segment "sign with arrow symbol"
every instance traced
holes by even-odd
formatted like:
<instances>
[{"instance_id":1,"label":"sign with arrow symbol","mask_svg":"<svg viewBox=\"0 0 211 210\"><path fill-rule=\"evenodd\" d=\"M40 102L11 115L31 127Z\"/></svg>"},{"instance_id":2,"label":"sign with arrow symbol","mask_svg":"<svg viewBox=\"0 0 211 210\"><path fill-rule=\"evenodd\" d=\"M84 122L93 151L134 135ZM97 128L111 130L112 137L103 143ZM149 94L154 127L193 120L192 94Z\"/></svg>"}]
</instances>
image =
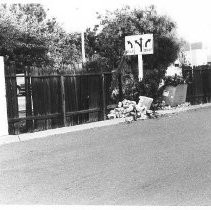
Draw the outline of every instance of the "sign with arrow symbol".
<instances>
[{"instance_id":1,"label":"sign with arrow symbol","mask_svg":"<svg viewBox=\"0 0 211 210\"><path fill-rule=\"evenodd\" d=\"M142 34L144 35L140 35L126 36L125 39L125 46L126 54L129 55L147 54L153 54L153 34Z\"/></svg>"},{"instance_id":2,"label":"sign with arrow symbol","mask_svg":"<svg viewBox=\"0 0 211 210\"><path fill-rule=\"evenodd\" d=\"M125 36L125 47L126 55L138 55L138 75L140 82L143 78L143 62L142 55L153 54L153 34L145 34L141 35Z\"/></svg>"}]
</instances>

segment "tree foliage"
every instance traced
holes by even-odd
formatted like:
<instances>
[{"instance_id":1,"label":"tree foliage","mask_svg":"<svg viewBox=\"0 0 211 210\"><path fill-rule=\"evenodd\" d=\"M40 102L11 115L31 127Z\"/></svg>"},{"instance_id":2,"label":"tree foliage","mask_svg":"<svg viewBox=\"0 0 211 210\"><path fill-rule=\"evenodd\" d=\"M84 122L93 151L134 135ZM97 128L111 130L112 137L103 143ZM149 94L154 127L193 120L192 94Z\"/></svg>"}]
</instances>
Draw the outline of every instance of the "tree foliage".
<instances>
[{"instance_id":1,"label":"tree foliage","mask_svg":"<svg viewBox=\"0 0 211 210\"><path fill-rule=\"evenodd\" d=\"M164 15L159 15L153 6L148 7L144 10L140 9L132 9L128 6L124 7L124 8L115 10L114 12L108 12L104 15L99 15L100 24L96 26L93 30L87 30L87 48L91 57L94 52L99 54L101 56L109 59L111 69L117 67L122 56L124 51L125 41L125 36L142 34L153 33L154 37L154 54L152 55L143 56L144 64L147 69L159 69L162 74L164 73L166 68L173 62L176 60L180 48L179 41L176 34L176 24L168 17Z\"/></svg>"},{"instance_id":2,"label":"tree foliage","mask_svg":"<svg viewBox=\"0 0 211 210\"><path fill-rule=\"evenodd\" d=\"M64 31L55 18L49 18L47 14L47 10L43 6L39 4L13 4L9 5L3 4L0 7L0 55L7 57L9 60L24 64L25 65L31 65L35 63L37 65L50 65L56 68L64 64L69 64L76 61L80 58L80 54L78 48L78 41L77 34L69 34Z\"/></svg>"}]
</instances>

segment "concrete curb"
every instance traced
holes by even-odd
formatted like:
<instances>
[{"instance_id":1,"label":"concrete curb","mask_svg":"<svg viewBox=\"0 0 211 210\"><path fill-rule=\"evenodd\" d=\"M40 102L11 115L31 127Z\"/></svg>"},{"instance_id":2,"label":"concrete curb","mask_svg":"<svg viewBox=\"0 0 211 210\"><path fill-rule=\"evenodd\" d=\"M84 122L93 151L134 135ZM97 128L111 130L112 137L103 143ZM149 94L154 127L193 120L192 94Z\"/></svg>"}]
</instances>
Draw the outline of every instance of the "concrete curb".
<instances>
[{"instance_id":1,"label":"concrete curb","mask_svg":"<svg viewBox=\"0 0 211 210\"><path fill-rule=\"evenodd\" d=\"M126 119L120 118L118 119L108 120L95 122L91 123L83 124L74 126L66 127L59 128L46 130L33 133L28 133L17 135L13 135L1 136L0 139L0 146L4 144L9 144L9 143L26 141L39 138L43 138L49 136L68 133L72 132L85 130L95 128L101 127L118 124L126 121L124 120Z\"/></svg>"},{"instance_id":2,"label":"concrete curb","mask_svg":"<svg viewBox=\"0 0 211 210\"><path fill-rule=\"evenodd\" d=\"M108 120L95 122L91 123L73 126L47 130L33 133L29 133L17 135L13 135L1 136L0 139L0 146L2 145L11 143L16 142L21 142L39 138L43 138L49 136L57 135L62 134L85 130L95 128L107 126L111 125L115 125L126 121L123 117L118 119ZM198 110L196 109L211 107L211 103L206 103L208 104L193 105L193 106L177 108L169 110L161 110L157 111L158 114L162 115L177 114L175 113L185 112L191 110Z\"/></svg>"}]
</instances>

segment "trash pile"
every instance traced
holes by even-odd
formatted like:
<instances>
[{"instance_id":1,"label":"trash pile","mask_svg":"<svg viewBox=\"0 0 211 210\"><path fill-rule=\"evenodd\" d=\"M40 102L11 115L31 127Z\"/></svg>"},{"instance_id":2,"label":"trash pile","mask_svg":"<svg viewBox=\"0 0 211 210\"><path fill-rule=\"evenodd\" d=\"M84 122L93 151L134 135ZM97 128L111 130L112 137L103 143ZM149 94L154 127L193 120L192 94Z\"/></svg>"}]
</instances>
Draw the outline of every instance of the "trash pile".
<instances>
[{"instance_id":1,"label":"trash pile","mask_svg":"<svg viewBox=\"0 0 211 210\"><path fill-rule=\"evenodd\" d=\"M141 96L140 95L138 104L134 101L124 99L123 101L118 103L117 107L110 111L111 112L107 115L109 119L121 118L125 118L126 123L127 122L130 122L140 119L144 120L148 118L155 118L152 116L155 116L152 110L149 110L150 107L153 100L153 99L147 97L143 97Z\"/></svg>"}]
</instances>

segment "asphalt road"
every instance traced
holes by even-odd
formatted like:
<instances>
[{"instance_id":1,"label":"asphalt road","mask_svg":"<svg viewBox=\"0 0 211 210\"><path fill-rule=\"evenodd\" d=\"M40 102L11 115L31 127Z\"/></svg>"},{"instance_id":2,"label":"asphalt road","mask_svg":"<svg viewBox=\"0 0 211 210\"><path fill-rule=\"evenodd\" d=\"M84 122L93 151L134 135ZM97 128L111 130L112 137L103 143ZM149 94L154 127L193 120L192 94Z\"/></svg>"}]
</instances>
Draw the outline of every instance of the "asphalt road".
<instances>
[{"instance_id":1,"label":"asphalt road","mask_svg":"<svg viewBox=\"0 0 211 210\"><path fill-rule=\"evenodd\" d=\"M29 141L16 143L0 146L0 204L76 204L125 205L211 205L211 108L198 110L153 120L140 121L129 124L122 124L87 130Z\"/></svg>"}]
</instances>

